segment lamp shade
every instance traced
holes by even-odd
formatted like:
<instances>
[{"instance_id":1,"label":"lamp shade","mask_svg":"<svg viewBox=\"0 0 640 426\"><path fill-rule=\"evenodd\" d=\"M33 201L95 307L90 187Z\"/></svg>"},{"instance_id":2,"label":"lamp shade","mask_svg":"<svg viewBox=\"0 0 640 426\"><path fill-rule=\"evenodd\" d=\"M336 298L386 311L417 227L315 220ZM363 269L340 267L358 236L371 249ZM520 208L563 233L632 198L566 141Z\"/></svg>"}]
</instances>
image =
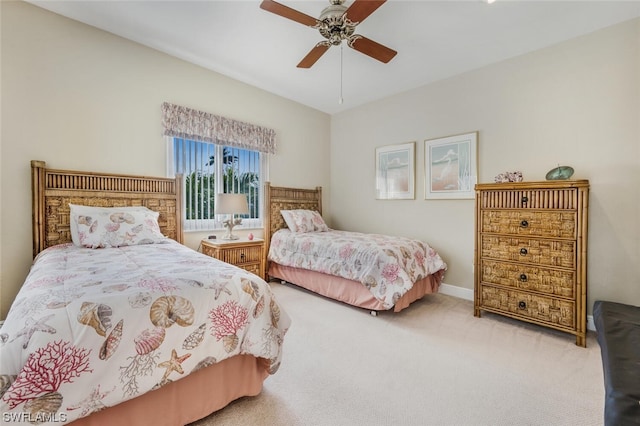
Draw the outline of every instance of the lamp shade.
<instances>
[{"instance_id":1,"label":"lamp shade","mask_svg":"<svg viewBox=\"0 0 640 426\"><path fill-rule=\"evenodd\" d=\"M248 214L249 212L246 194L240 194L218 193L215 200L215 214Z\"/></svg>"}]
</instances>

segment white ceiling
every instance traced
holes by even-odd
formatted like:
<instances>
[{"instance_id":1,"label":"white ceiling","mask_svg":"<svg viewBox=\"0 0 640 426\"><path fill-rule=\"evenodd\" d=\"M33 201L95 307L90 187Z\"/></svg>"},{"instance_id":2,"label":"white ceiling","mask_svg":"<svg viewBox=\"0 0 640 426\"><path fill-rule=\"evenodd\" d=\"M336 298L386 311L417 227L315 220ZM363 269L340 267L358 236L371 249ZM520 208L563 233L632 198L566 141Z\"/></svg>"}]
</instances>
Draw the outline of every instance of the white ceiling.
<instances>
[{"instance_id":1,"label":"white ceiling","mask_svg":"<svg viewBox=\"0 0 640 426\"><path fill-rule=\"evenodd\" d=\"M158 1L34 0L29 2L54 12L110 32L330 114L341 111L550 45L640 16L640 1L528 1L498 0L491 5L482 0L454 1L424 1L389 0L357 27L356 32L397 51L398 55L386 65L345 46L343 50L343 72L340 71L340 47L332 47L311 69L300 69L295 66L322 38L316 30L260 9L260 0ZM279 2L315 18L330 3L326 0L289 1ZM343 104L339 103L342 80Z\"/></svg>"}]
</instances>

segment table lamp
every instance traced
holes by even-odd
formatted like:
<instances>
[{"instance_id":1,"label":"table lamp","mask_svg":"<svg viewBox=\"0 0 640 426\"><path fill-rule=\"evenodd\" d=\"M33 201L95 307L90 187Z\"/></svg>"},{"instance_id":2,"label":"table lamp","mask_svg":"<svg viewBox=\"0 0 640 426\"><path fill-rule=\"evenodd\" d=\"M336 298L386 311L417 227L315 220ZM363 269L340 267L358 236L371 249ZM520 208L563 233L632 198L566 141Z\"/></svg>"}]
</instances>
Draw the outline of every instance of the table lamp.
<instances>
[{"instance_id":1,"label":"table lamp","mask_svg":"<svg viewBox=\"0 0 640 426\"><path fill-rule=\"evenodd\" d=\"M242 218L235 218L234 214L248 214L249 212L246 194L217 193L215 204L215 214L229 214L232 216L223 222L224 225L228 230L227 234L222 238L225 240L235 240L240 238L232 233L233 227L242 223Z\"/></svg>"}]
</instances>

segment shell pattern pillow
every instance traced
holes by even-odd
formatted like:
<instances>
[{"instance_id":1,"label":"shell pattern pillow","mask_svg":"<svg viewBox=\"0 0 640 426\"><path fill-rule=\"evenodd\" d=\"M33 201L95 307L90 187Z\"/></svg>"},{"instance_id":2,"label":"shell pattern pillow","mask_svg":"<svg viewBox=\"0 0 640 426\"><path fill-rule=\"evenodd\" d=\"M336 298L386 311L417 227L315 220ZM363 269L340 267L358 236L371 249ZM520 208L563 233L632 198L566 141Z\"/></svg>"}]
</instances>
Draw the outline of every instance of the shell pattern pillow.
<instances>
[{"instance_id":1,"label":"shell pattern pillow","mask_svg":"<svg viewBox=\"0 0 640 426\"><path fill-rule=\"evenodd\" d=\"M111 208L86 206L70 204L71 215L70 219L72 240L75 245L90 248L98 248L117 247L144 244L163 243L167 238L161 232L158 223L159 213L143 207L115 207Z\"/></svg>"}]
</instances>

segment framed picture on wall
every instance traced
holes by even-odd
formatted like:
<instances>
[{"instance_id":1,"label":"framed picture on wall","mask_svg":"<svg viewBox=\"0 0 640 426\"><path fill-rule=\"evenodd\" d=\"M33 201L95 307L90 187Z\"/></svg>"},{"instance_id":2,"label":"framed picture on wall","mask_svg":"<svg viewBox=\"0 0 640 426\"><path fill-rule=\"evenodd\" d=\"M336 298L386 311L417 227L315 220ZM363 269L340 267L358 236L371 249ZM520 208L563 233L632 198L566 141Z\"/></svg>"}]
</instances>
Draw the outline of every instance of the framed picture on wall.
<instances>
[{"instance_id":1,"label":"framed picture on wall","mask_svg":"<svg viewBox=\"0 0 640 426\"><path fill-rule=\"evenodd\" d=\"M376 199L415 199L415 142L410 142L401 144L391 145L376 148L375 154L376 166Z\"/></svg>"},{"instance_id":2,"label":"framed picture on wall","mask_svg":"<svg viewBox=\"0 0 640 426\"><path fill-rule=\"evenodd\" d=\"M429 140L425 140L425 199L472 199L476 196L474 188L477 181L477 144L478 132L473 132Z\"/></svg>"}]
</instances>

